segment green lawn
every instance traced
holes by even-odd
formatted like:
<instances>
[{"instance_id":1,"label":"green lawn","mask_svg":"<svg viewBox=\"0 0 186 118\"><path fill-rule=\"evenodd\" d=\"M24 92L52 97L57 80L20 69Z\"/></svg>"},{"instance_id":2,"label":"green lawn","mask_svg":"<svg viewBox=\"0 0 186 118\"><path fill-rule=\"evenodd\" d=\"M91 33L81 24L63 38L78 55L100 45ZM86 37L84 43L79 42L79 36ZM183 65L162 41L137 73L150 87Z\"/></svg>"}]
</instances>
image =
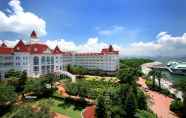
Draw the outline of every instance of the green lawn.
<instances>
[{"instance_id":1,"label":"green lawn","mask_svg":"<svg viewBox=\"0 0 186 118\"><path fill-rule=\"evenodd\" d=\"M87 75L83 78L86 80L97 80L95 81L100 80L111 81L115 81L119 80L115 77L105 77L97 76Z\"/></svg>"},{"instance_id":2,"label":"green lawn","mask_svg":"<svg viewBox=\"0 0 186 118\"><path fill-rule=\"evenodd\" d=\"M74 105L66 105L63 101L54 99L52 99L53 105L52 104L51 109L53 112L57 112L62 114L65 115L69 116L71 118L81 118L81 110L77 109L76 110Z\"/></svg>"},{"instance_id":3,"label":"green lawn","mask_svg":"<svg viewBox=\"0 0 186 118\"><path fill-rule=\"evenodd\" d=\"M55 112L60 113L64 115L69 116L71 118L81 118L81 114L82 108L79 108L75 107L75 105L68 102L66 102L62 99L48 98L50 99L41 99L37 101L33 101L26 104L29 104L33 106L44 105L45 105L50 108L51 112Z\"/></svg>"}]
</instances>

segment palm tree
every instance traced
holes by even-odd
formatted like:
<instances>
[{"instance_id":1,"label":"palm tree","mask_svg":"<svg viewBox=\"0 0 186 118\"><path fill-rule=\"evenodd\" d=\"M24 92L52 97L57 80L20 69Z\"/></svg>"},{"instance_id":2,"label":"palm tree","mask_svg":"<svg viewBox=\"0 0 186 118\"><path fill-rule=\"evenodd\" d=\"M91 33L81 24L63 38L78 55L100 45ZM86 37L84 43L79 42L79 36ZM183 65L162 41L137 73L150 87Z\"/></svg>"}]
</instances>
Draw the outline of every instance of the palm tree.
<instances>
[{"instance_id":1,"label":"palm tree","mask_svg":"<svg viewBox=\"0 0 186 118\"><path fill-rule=\"evenodd\" d=\"M165 76L164 75L160 70L156 70L156 76L158 79L158 83L160 90L161 88L161 78Z\"/></svg>"},{"instance_id":2,"label":"palm tree","mask_svg":"<svg viewBox=\"0 0 186 118\"><path fill-rule=\"evenodd\" d=\"M153 82L153 89L155 87L155 83L156 77L158 80L158 86L161 90L161 81L162 77L166 76L161 72L161 70L154 68L149 72L148 76L152 76Z\"/></svg>"},{"instance_id":3,"label":"palm tree","mask_svg":"<svg viewBox=\"0 0 186 118\"><path fill-rule=\"evenodd\" d=\"M151 77L152 75L152 80L153 84L152 82L153 85L152 86L154 89L155 85L156 74L156 70L154 69L153 69L148 73L148 77Z\"/></svg>"}]
</instances>

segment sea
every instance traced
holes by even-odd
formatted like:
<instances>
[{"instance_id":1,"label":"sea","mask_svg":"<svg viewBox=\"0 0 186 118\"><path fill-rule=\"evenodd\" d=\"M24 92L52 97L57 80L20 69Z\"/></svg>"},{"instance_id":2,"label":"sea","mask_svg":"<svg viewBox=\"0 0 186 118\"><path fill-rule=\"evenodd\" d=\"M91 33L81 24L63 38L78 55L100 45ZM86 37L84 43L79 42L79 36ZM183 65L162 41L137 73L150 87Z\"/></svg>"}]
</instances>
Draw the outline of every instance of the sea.
<instances>
[{"instance_id":1,"label":"sea","mask_svg":"<svg viewBox=\"0 0 186 118\"><path fill-rule=\"evenodd\" d=\"M176 80L181 80L186 79L186 75L182 75L174 74L171 73L167 70L162 70L162 74L163 72L166 76L166 78L174 82L178 81ZM178 58L179 57L175 58L167 58L169 57L165 58L166 57L162 58L157 58L153 60L158 61L164 64L166 64L170 61L182 61L186 62L186 57L182 57Z\"/></svg>"}]
</instances>

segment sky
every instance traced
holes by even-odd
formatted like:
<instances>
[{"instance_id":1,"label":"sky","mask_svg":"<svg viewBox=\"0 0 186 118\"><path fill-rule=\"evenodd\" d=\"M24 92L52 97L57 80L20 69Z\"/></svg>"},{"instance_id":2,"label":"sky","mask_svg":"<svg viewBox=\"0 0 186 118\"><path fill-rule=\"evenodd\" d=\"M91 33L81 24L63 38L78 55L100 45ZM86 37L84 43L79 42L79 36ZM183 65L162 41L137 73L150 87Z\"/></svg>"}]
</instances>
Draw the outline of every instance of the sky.
<instances>
[{"instance_id":1,"label":"sky","mask_svg":"<svg viewBox=\"0 0 186 118\"><path fill-rule=\"evenodd\" d=\"M68 50L83 52L97 52L111 44L119 51L121 56L179 56L186 55L186 1L184 0L111 0L36 0L0 0L0 40L4 40L8 45L13 46L19 39L23 39L25 42L29 42L29 35L32 30L36 30L41 41L49 45L49 47L53 48L57 45L63 50Z\"/></svg>"}]
</instances>

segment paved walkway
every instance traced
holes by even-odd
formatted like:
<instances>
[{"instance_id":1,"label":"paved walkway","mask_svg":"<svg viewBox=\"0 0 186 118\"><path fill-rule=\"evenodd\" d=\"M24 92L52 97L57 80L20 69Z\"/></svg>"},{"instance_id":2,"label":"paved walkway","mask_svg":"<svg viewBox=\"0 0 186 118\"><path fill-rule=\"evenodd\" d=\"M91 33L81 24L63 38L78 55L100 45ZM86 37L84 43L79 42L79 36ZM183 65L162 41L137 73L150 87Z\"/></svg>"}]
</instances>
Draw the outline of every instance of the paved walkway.
<instances>
[{"instance_id":1,"label":"paved walkway","mask_svg":"<svg viewBox=\"0 0 186 118\"><path fill-rule=\"evenodd\" d=\"M95 114L96 105L91 105L93 106L89 106L84 109L83 116L85 118L96 118L96 112Z\"/></svg>"},{"instance_id":2,"label":"paved walkway","mask_svg":"<svg viewBox=\"0 0 186 118\"><path fill-rule=\"evenodd\" d=\"M155 91L148 90L148 92L144 92L149 96L150 96L150 99L149 106L152 111L157 114L158 118L179 118L176 115L176 114L169 110L169 105L170 107L171 102L173 99L157 92ZM145 85L145 81L144 79L140 77L137 83L141 85L141 89L144 90L144 88L148 88L146 84Z\"/></svg>"}]
</instances>

